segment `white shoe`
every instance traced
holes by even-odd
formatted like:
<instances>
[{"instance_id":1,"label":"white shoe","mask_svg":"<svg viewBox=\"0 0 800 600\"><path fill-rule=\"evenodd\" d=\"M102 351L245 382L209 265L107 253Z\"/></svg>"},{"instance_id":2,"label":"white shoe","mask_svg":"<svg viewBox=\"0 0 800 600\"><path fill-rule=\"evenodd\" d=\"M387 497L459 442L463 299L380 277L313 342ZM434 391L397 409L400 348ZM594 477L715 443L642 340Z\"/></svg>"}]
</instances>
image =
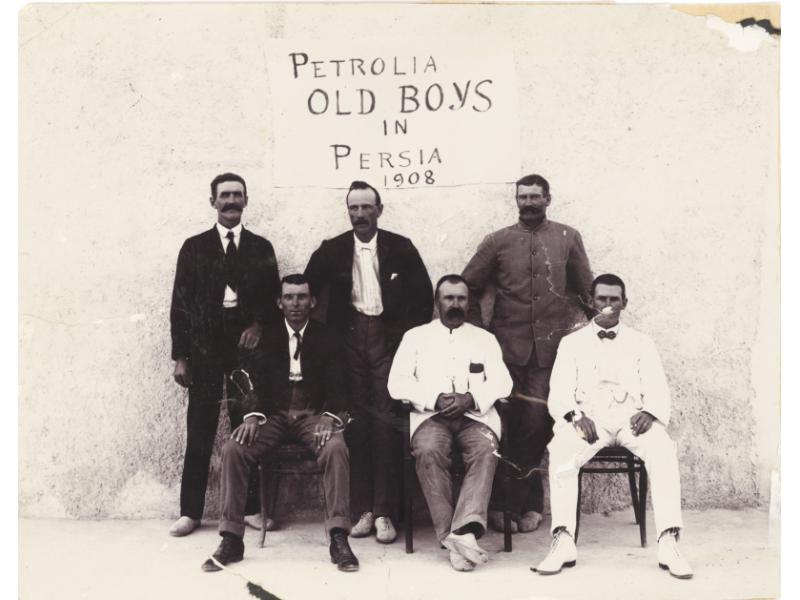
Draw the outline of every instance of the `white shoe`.
<instances>
[{"instance_id":1,"label":"white shoe","mask_svg":"<svg viewBox=\"0 0 800 600\"><path fill-rule=\"evenodd\" d=\"M489 510L487 514L487 520L490 527L495 531L503 533L504 531L504 515L502 511L497 511ZM510 522L510 530L512 534L517 533L518 529L517 522L512 519Z\"/></svg>"},{"instance_id":2,"label":"white shoe","mask_svg":"<svg viewBox=\"0 0 800 600\"><path fill-rule=\"evenodd\" d=\"M379 543L390 544L396 540L397 534L396 530L390 518L388 517L379 517L375 519L374 524L376 532L376 538Z\"/></svg>"},{"instance_id":3,"label":"white shoe","mask_svg":"<svg viewBox=\"0 0 800 600\"><path fill-rule=\"evenodd\" d=\"M455 570L464 572L471 571L475 569L475 564L465 558L460 554L458 552L450 551L449 554L451 565Z\"/></svg>"},{"instance_id":4,"label":"white shoe","mask_svg":"<svg viewBox=\"0 0 800 600\"><path fill-rule=\"evenodd\" d=\"M543 516L539 513L534 511L525 512L522 517L518 522L519 532L524 533L531 532L537 529L542 521Z\"/></svg>"},{"instance_id":5,"label":"white shoe","mask_svg":"<svg viewBox=\"0 0 800 600\"><path fill-rule=\"evenodd\" d=\"M482 564L488 562L488 552L479 546L474 534L470 533L460 534L450 533L442 543L446 548L452 552L456 552L469 561L475 564Z\"/></svg>"},{"instance_id":6,"label":"white shoe","mask_svg":"<svg viewBox=\"0 0 800 600\"><path fill-rule=\"evenodd\" d=\"M259 512L252 515L246 515L244 518L245 525L257 530L261 530L262 526L262 518ZM272 531L276 529L276 523L274 519L267 517L263 522L266 531Z\"/></svg>"},{"instance_id":7,"label":"white shoe","mask_svg":"<svg viewBox=\"0 0 800 600\"><path fill-rule=\"evenodd\" d=\"M358 538L370 536L373 531L375 520L372 512L364 512L361 516L356 525L351 528L350 537Z\"/></svg>"},{"instance_id":8,"label":"white shoe","mask_svg":"<svg viewBox=\"0 0 800 600\"><path fill-rule=\"evenodd\" d=\"M677 547L678 535L676 531L665 530L658 539L658 563L660 568L668 571L674 577L681 579L689 579L693 577L693 573L691 568L687 561L681 555Z\"/></svg>"},{"instance_id":9,"label":"white shoe","mask_svg":"<svg viewBox=\"0 0 800 600\"><path fill-rule=\"evenodd\" d=\"M548 555L539 565L532 570L542 575L550 575L560 573L563 567L572 567L576 565L577 559L577 551L573 537L564 529L563 529L554 534Z\"/></svg>"},{"instance_id":10,"label":"white shoe","mask_svg":"<svg viewBox=\"0 0 800 600\"><path fill-rule=\"evenodd\" d=\"M200 520L196 520L186 516L182 516L169 528L169 534L176 537L180 537L188 535L200 526Z\"/></svg>"}]
</instances>

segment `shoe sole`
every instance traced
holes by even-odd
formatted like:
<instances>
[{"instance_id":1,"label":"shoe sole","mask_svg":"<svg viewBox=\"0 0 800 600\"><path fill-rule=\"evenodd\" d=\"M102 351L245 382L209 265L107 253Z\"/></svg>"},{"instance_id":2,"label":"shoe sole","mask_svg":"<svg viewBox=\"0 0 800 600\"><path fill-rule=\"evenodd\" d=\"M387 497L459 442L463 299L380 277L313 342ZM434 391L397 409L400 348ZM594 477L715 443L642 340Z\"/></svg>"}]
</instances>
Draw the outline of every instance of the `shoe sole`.
<instances>
[{"instance_id":1,"label":"shoe sole","mask_svg":"<svg viewBox=\"0 0 800 600\"><path fill-rule=\"evenodd\" d=\"M217 572L223 570L211 561L208 568L205 568L206 562L201 567L202 572ZM243 560L243 556L244 555L232 558L223 566L227 566L229 564L239 562Z\"/></svg>"},{"instance_id":2,"label":"shoe sole","mask_svg":"<svg viewBox=\"0 0 800 600\"><path fill-rule=\"evenodd\" d=\"M670 570L668 565L662 563L658 563L658 566L663 570L667 570L672 577L684 580L693 578L693 574L681 575L676 575Z\"/></svg>"},{"instance_id":3,"label":"shoe sole","mask_svg":"<svg viewBox=\"0 0 800 600\"><path fill-rule=\"evenodd\" d=\"M397 537L396 535L390 539L381 539L376 536L376 541L382 544L390 544L396 541Z\"/></svg>"},{"instance_id":4,"label":"shoe sole","mask_svg":"<svg viewBox=\"0 0 800 600\"><path fill-rule=\"evenodd\" d=\"M359 570L359 565L342 566L338 565L337 565L337 569L340 571L345 572L355 572ZM335 558L331 557L331 558L331 563L333 564L337 564Z\"/></svg>"},{"instance_id":5,"label":"shoe sole","mask_svg":"<svg viewBox=\"0 0 800 600\"><path fill-rule=\"evenodd\" d=\"M355 533L351 531L349 534L349 537L356 538L362 538L369 537L375 533L375 531L373 530L367 533Z\"/></svg>"},{"instance_id":6,"label":"shoe sole","mask_svg":"<svg viewBox=\"0 0 800 600\"><path fill-rule=\"evenodd\" d=\"M535 567L530 567L530 570L537 573L541 575L552 575L560 573L564 568L571 568L577 565L577 561L575 560L573 561L569 561L562 564L562 567L555 571L543 571L539 570Z\"/></svg>"}]
</instances>

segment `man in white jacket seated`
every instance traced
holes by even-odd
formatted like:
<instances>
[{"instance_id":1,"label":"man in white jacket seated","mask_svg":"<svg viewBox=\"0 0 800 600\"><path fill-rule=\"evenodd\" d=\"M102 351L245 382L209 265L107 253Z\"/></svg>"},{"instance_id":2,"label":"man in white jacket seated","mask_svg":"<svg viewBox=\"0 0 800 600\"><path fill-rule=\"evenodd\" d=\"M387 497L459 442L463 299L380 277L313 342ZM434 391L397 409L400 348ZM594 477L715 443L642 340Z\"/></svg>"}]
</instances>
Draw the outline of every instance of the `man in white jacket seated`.
<instances>
[{"instance_id":1,"label":"man in white jacket seated","mask_svg":"<svg viewBox=\"0 0 800 600\"><path fill-rule=\"evenodd\" d=\"M624 446L643 460L651 481L652 499L658 537L658 564L676 577L684 580L692 577L691 567L678 551L677 542L682 523L680 483L676 447L666 431L670 416L671 400L666 379L656 347L649 337L620 322L620 314L627 304L624 282L616 275L605 274L597 277L592 284L592 303L598 314L587 326L563 338L559 346L550 381L549 410L555 422L554 437L548 447L553 541L548 556L533 570L544 576L559 573L564 566L570 567L576 565L577 553L573 537L575 528L578 478L579 469L603 447L615 445Z\"/></svg>"},{"instance_id":2,"label":"man in white jacket seated","mask_svg":"<svg viewBox=\"0 0 800 600\"><path fill-rule=\"evenodd\" d=\"M435 296L439 318L428 324L411 329L405 335L395 355L388 381L388 391L394 399L409 402L413 407L410 417L410 437L418 478L430 512L437 538L449 551L451 564L457 571L469 571L488 560L488 553L476 543L486 530L487 509L497 462L497 449L502 425L493 403L511 393L512 381L503 361L500 346L491 333L465 322L468 299L467 283L458 275L446 275L436 285ZM453 446L461 450L465 473L458 499L454 499L450 469Z\"/></svg>"}]
</instances>

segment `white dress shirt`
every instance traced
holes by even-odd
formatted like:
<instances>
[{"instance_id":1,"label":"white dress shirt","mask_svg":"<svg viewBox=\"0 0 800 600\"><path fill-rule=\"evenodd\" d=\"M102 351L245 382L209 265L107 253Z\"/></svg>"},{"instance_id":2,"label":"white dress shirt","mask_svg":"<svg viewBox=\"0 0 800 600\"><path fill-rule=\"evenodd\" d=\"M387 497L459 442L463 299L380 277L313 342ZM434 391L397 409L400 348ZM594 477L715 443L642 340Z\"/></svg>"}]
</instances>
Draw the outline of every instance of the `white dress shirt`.
<instances>
[{"instance_id":1,"label":"white dress shirt","mask_svg":"<svg viewBox=\"0 0 800 600\"><path fill-rule=\"evenodd\" d=\"M499 438L501 433L500 417L493 405L497 400L508 396L512 389L512 380L502 359L502 352L496 338L490 333L467 322L452 331L438 319L410 330L404 336L394 358L388 381L388 390L393 399L411 402L415 410L410 415L410 432L411 436L422 422L438 413L434 407L440 393L465 393L470 392L476 404L476 408L466 412L465 416L488 425ZM470 364L483 364L483 373L470 373Z\"/></svg>"},{"instance_id":2,"label":"white dress shirt","mask_svg":"<svg viewBox=\"0 0 800 600\"><path fill-rule=\"evenodd\" d=\"M352 305L357 311L370 316L379 316L383 311L382 298L379 277L379 264L377 250L377 232L369 242L364 243L355 236L352 277L353 283L351 298Z\"/></svg>"},{"instance_id":3,"label":"white dress shirt","mask_svg":"<svg viewBox=\"0 0 800 600\"><path fill-rule=\"evenodd\" d=\"M286 319L284 320L289 339L289 381L299 382L303 380L301 361L302 361L302 342L305 331L308 325L308 320L305 325L297 332L293 329ZM301 353L297 360L294 357L298 344L298 340L295 336L295 332L300 334Z\"/></svg>"},{"instance_id":4,"label":"white dress shirt","mask_svg":"<svg viewBox=\"0 0 800 600\"><path fill-rule=\"evenodd\" d=\"M217 222L215 226L220 237L223 251L226 252L230 240L227 238L228 232L233 232L234 235L233 242L238 251L241 235L242 227L241 222L231 229L228 229ZM233 289L226 285L223 303L223 308L233 308L238 306L238 295Z\"/></svg>"},{"instance_id":5,"label":"white dress shirt","mask_svg":"<svg viewBox=\"0 0 800 600\"><path fill-rule=\"evenodd\" d=\"M654 343L647 335L621 323L608 331L616 331L615 339L600 339L597 334L602 329L593 321L581 329L564 337L561 341L551 375L548 405L552 417L558 422L569 412L580 409L593 419L599 418L605 421L621 421L641 410L649 412L665 426L669 423L671 404L670 393L659 355Z\"/></svg>"}]
</instances>

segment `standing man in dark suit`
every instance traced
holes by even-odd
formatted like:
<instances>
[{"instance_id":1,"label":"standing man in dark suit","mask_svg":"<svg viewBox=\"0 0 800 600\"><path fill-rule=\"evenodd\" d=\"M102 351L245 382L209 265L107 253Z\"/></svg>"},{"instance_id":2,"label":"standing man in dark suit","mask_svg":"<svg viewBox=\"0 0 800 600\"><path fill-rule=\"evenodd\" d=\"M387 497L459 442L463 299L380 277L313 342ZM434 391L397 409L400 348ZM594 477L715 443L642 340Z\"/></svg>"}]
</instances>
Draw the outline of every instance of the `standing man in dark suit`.
<instances>
[{"instance_id":1,"label":"standing man in dark suit","mask_svg":"<svg viewBox=\"0 0 800 600\"><path fill-rule=\"evenodd\" d=\"M417 250L409 239L378 228L378 222L383 210L380 193L366 182L354 180L345 199L353 230L324 241L312 255L305 272L313 288L320 292L328 288L327 324L343 336L346 361L351 379L353 424L349 433L353 507L361 516L351 532L351 537L365 537L375 531L378 542L391 543L397 536L391 519L396 507L397 432L392 425L393 403L387 390L387 382L394 354L405 332L413 327L430 322L433 308L431 280Z\"/></svg>"},{"instance_id":2,"label":"standing man in dark suit","mask_svg":"<svg viewBox=\"0 0 800 600\"><path fill-rule=\"evenodd\" d=\"M296 274L283 277L278 303L284 315L283 323L267 332L257 350L242 357L242 368L252 376L253 393L246 395L245 406L249 413L224 446L220 487L222 506L219 529L222 539L217 551L201 567L208 572L221 570L214 560L223 565L243 560L244 512L248 474L260 458L285 441L296 440L314 451L318 464L323 470L323 481L326 510L325 526L330 535L330 557L341 571L357 571L359 564L348 543L350 524L350 491L348 450L343 434L348 418L349 401L340 340L321 323L309 320L310 311L316 302L308 281L303 275Z\"/></svg>"},{"instance_id":3,"label":"standing man in dark suit","mask_svg":"<svg viewBox=\"0 0 800 600\"><path fill-rule=\"evenodd\" d=\"M244 178L232 173L225 173L214 178L211 184L210 204L217 211L218 219L214 227L185 241L179 253L171 306L172 357L175 362L174 377L178 384L189 389L189 401L187 417L187 443L181 488L180 517L169 530L173 536L187 535L199 526L203 512L209 465L217 426L224 379L236 365L239 349L253 349L257 347L264 331L274 326L278 316L272 300L278 295L279 279L275 255L271 242L242 228L241 216L248 199ZM231 402L229 411L232 428L241 423L244 415L237 402ZM229 401L235 392L232 384L226 387ZM257 498L253 495L249 505L257 512Z\"/></svg>"},{"instance_id":4,"label":"standing man in dark suit","mask_svg":"<svg viewBox=\"0 0 800 600\"><path fill-rule=\"evenodd\" d=\"M514 381L514 391L505 414L507 439L511 459L526 472L538 465L551 438L553 422L548 411L549 379L560 339L593 314L589 301L592 275L580 233L571 227L546 219L546 211L551 201L549 182L539 175L527 175L516 182L516 201L519 212L519 222L490 234L483 240L462 274L469 284L470 298L470 322L482 326L479 298L488 283L494 284L496 292L493 314L489 328L499 340L506 363ZM530 532L541 523L543 508L543 489L540 475L536 471L531 479L513 480L508 505L512 515L512 531ZM503 531L503 518L493 495L489 515L489 524L498 531ZM499 486L495 480L495 496Z\"/></svg>"}]
</instances>

